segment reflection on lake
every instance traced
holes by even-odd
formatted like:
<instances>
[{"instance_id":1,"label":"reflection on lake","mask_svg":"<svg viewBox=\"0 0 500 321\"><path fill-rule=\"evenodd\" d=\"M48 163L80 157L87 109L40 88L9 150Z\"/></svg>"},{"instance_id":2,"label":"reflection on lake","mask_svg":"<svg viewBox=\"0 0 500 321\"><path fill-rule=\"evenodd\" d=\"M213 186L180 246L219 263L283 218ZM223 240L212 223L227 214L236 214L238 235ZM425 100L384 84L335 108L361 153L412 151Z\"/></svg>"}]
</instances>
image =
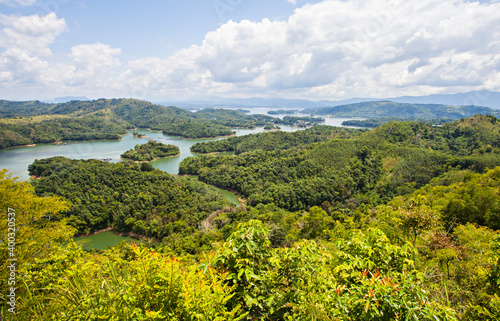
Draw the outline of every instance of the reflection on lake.
<instances>
[{"instance_id":1,"label":"reflection on lake","mask_svg":"<svg viewBox=\"0 0 500 321\"><path fill-rule=\"evenodd\" d=\"M82 249L87 250L95 249L98 250L103 250L107 247L112 247L117 244L123 241L132 242L137 242L139 241L131 237L125 236L116 235L111 231L105 231L107 232L98 233L93 235L80 237L75 237L74 240L78 245L81 245Z\"/></svg>"},{"instance_id":2,"label":"reflection on lake","mask_svg":"<svg viewBox=\"0 0 500 321\"><path fill-rule=\"evenodd\" d=\"M65 142L61 144L41 144L31 147L18 147L0 150L0 168L9 169L16 176L23 180L29 179L28 166L36 160L57 156L61 156L73 159L106 159L114 163L122 161L119 156L127 150L132 149L138 144L144 144L150 139L167 144L177 145L182 155L174 157L158 159L150 164L154 167L171 174L177 174L180 162L187 157L197 156L189 150L194 143L219 140L227 138L195 139L185 139L173 136L165 136L161 132L142 129L134 130L148 137L134 138L131 131L120 140L110 141ZM82 237L74 239L85 249L104 249L108 246L113 246L123 240L133 240L133 238L116 235L112 232L105 232L86 237ZM254 129L235 129L236 136L265 132L264 128ZM240 204L237 195L230 191L219 189L228 200L236 205ZM326 118L325 125L340 126L345 119ZM279 125L283 131L292 132L300 129L296 127ZM269 108L260 113L266 114Z\"/></svg>"},{"instance_id":3,"label":"reflection on lake","mask_svg":"<svg viewBox=\"0 0 500 321\"><path fill-rule=\"evenodd\" d=\"M225 139L226 138L196 139L184 139L173 136L165 136L161 132L142 129L137 130L148 137L134 138L131 131L120 140L76 142L65 142L62 144L41 144L31 147L18 147L2 150L0 150L0 168L10 169L14 174L24 180L29 179L27 167L37 159L42 159L57 156L62 156L73 159L110 159L111 162L117 162L121 161L120 156L123 152L133 148L138 144L144 144L150 139L166 144L170 144L178 146L182 154L176 157L159 159L150 164L156 168L167 172L171 174L177 174L180 162L187 157L196 155L190 152L190 147L196 143L210 141ZM237 136L246 135L252 133L264 132L263 128L255 129L238 129L234 130ZM284 131L294 131L299 129L289 126L282 126Z\"/></svg>"},{"instance_id":4,"label":"reflection on lake","mask_svg":"<svg viewBox=\"0 0 500 321\"><path fill-rule=\"evenodd\" d=\"M123 152L133 148L138 144L144 144L150 139L167 144L177 145L182 155L175 157L158 159L150 164L154 167L171 174L177 174L180 162L187 157L197 156L189 150L194 143L219 140L226 138L192 139L185 139L173 136L165 136L161 132L142 129L137 130L148 137L134 138L131 131L120 140L76 142L65 142L59 145L55 144L41 144L31 147L16 147L4 150L0 150L0 168L10 169L14 175L19 177L24 180L28 179L28 166L37 159L42 159L57 156L62 156L73 159L108 159L112 162L117 162L121 161L120 156ZM265 132L263 128L257 128L255 129L235 129L236 135L239 136L256 133ZM340 126L342 122L349 119L337 118L326 118L325 125ZM300 129L296 127L279 125L283 131L292 132Z\"/></svg>"}]
</instances>

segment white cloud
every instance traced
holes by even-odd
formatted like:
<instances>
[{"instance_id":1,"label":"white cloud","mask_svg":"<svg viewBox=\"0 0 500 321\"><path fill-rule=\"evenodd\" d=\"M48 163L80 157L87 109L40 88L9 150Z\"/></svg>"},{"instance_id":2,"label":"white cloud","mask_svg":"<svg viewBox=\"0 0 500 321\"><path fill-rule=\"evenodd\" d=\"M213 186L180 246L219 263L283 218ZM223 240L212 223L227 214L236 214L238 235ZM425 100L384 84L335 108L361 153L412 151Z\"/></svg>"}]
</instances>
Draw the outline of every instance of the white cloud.
<instances>
[{"instance_id":1,"label":"white cloud","mask_svg":"<svg viewBox=\"0 0 500 321\"><path fill-rule=\"evenodd\" d=\"M297 4L297 0L288 0L286 1L292 4L295 5Z\"/></svg>"},{"instance_id":2,"label":"white cloud","mask_svg":"<svg viewBox=\"0 0 500 321\"><path fill-rule=\"evenodd\" d=\"M64 19L58 19L54 12L42 17L37 15L27 16L12 16L0 15L0 25L4 28L0 30L0 48L4 48L4 51L0 53L0 80L4 85L7 80L11 86L14 84L22 86L25 85L30 86L34 84L44 84L47 76L51 74L51 66L47 59L52 55L48 45L53 43L58 35L67 29Z\"/></svg>"},{"instance_id":3,"label":"white cloud","mask_svg":"<svg viewBox=\"0 0 500 321\"><path fill-rule=\"evenodd\" d=\"M65 31L67 27L64 19L58 19L55 13L51 13L45 16L34 15L28 16L12 16L0 15L0 24L4 27L0 32L0 47L6 48L16 48L34 55L41 55L46 56L52 54L48 46L53 43L58 35Z\"/></svg>"},{"instance_id":4,"label":"white cloud","mask_svg":"<svg viewBox=\"0 0 500 321\"><path fill-rule=\"evenodd\" d=\"M28 6L35 4L37 0L0 0L0 4L6 4L11 6L15 5Z\"/></svg>"},{"instance_id":5,"label":"white cloud","mask_svg":"<svg viewBox=\"0 0 500 321\"><path fill-rule=\"evenodd\" d=\"M70 88L80 95L93 95L96 91L105 96L133 96L149 99L174 98L178 99L217 96L235 97L256 96L321 99L330 99L346 97L382 97L466 91L480 89L500 90L500 5L498 1L487 3L470 2L463 0L424 0L418 1L370 0L327 0L299 7L286 21L276 20L229 22L206 35L202 43L179 51L168 57L149 57L120 63L121 50L102 43L74 46L71 50L71 63L50 62L50 46L66 27L65 22L54 14L44 16L15 17L0 15L0 24L5 27L0 32L0 46L7 49L0 57L0 80L37 81L55 87ZM6 61L20 67L6 68ZM30 28L37 24L41 28Z\"/></svg>"},{"instance_id":6,"label":"white cloud","mask_svg":"<svg viewBox=\"0 0 500 321\"><path fill-rule=\"evenodd\" d=\"M120 63L118 59L114 57L121 54L122 50L118 48L112 48L108 45L100 43L91 44L79 45L75 46L71 49L72 55L76 67L94 71L102 68L118 66Z\"/></svg>"},{"instance_id":7,"label":"white cloud","mask_svg":"<svg viewBox=\"0 0 500 321\"><path fill-rule=\"evenodd\" d=\"M132 78L137 85L141 77L150 77L159 89L162 84L177 87L180 91L185 87L208 94L290 96L317 98L333 98L343 96L383 96L439 92L451 92L465 88L471 90L488 86L494 90L500 90L500 83L492 86L500 71L499 49L500 19L500 3L482 4L464 1L440 0L425 0L417 2L402 2L389 0L351 1L327 0L320 3L301 7L286 21L228 22L216 30L207 34L202 44L181 51L166 59L157 59L153 70L165 69L161 76L155 76L155 72L138 73L139 66L149 64L150 60L138 60L123 76L124 81Z\"/></svg>"}]
</instances>

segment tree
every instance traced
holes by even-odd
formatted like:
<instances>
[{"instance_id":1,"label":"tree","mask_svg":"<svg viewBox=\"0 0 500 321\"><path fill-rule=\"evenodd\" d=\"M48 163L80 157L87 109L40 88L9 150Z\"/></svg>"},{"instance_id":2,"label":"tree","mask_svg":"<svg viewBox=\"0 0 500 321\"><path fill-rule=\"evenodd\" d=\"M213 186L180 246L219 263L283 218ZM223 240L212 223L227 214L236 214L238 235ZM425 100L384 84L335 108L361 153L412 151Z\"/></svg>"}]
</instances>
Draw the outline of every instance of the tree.
<instances>
[{"instance_id":1,"label":"tree","mask_svg":"<svg viewBox=\"0 0 500 321\"><path fill-rule=\"evenodd\" d=\"M403 230L409 234L412 238L412 243L414 247L418 236L421 232L431 229L437 225L438 218L434 210L429 207L425 205L416 205L412 202L407 209L401 209L400 212L402 215L402 226Z\"/></svg>"},{"instance_id":2,"label":"tree","mask_svg":"<svg viewBox=\"0 0 500 321\"><path fill-rule=\"evenodd\" d=\"M24 280L20 276L25 274L27 269L39 259L47 256L55 250L59 245L69 242L74 234L75 230L66 224L66 220L56 220L53 215L69 209L69 204L59 197L39 197L34 194L34 189L29 182L19 182L6 170L0 170L0 177L0 270L5 271L11 271L15 274L0 273L0 286L2 290L0 297L0 304L3 316L9 307L7 303L7 289L16 288L16 311L23 308L26 289L23 285Z\"/></svg>"}]
</instances>

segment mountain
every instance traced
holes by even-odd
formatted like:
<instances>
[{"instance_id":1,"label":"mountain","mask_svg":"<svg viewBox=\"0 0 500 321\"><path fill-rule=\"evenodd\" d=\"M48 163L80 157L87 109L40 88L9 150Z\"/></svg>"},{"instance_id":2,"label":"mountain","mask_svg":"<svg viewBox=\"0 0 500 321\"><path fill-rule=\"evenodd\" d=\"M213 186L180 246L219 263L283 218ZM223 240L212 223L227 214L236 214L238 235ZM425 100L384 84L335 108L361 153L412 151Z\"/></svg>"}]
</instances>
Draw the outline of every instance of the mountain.
<instances>
[{"instance_id":1,"label":"mountain","mask_svg":"<svg viewBox=\"0 0 500 321\"><path fill-rule=\"evenodd\" d=\"M389 101L377 101L373 102L364 102L352 104L329 107L314 108L310 108L303 111L304 113L318 115L330 115L336 117L356 117L371 118L392 117L404 119L426 119L447 118L458 119L473 116L477 114L487 114L499 117L500 111L487 107L471 106L456 106L436 104L420 104L400 103Z\"/></svg>"},{"instance_id":2,"label":"mountain","mask_svg":"<svg viewBox=\"0 0 500 321\"><path fill-rule=\"evenodd\" d=\"M395 102L404 103L418 103L427 104L431 103L435 104L456 105L454 106L470 105L492 107L490 108L500 109L500 92L482 91L474 91L471 92L443 95L413 96L407 96L388 99Z\"/></svg>"},{"instance_id":3,"label":"mountain","mask_svg":"<svg viewBox=\"0 0 500 321\"><path fill-rule=\"evenodd\" d=\"M260 107L293 108L315 108L329 106L335 106L351 104L370 101L391 101L401 103L424 104L438 104L459 106L468 105L483 106L498 109L500 109L500 92L482 91L472 91L472 92L449 94L442 94L422 96L406 96L387 98L352 98L344 100L325 100L315 101L302 99L262 98L238 98L228 99L214 98L210 100L157 102L159 104L167 106L172 105L188 109L194 109L220 107L243 107L247 108Z\"/></svg>"},{"instance_id":4,"label":"mountain","mask_svg":"<svg viewBox=\"0 0 500 321\"><path fill-rule=\"evenodd\" d=\"M64 97L57 97L50 101L46 101L46 103L53 103L57 104L60 103L64 103L72 101L89 101L90 99L84 96L66 96Z\"/></svg>"}]
</instances>

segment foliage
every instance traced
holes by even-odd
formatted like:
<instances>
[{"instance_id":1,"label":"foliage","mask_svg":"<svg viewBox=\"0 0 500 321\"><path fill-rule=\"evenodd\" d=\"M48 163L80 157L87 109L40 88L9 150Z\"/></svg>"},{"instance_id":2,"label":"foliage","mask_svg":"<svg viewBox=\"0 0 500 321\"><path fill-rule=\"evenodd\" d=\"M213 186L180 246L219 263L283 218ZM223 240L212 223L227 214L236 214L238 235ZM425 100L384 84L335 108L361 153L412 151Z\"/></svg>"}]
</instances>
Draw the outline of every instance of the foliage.
<instances>
[{"instance_id":1,"label":"foliage","mask_svg":"<svg viewBox=\"0 0 500 321\"><path fill-rule=\"evenodd\" d=\"M439 127L413 122L392 122L356 136L345 130L329 130L329 126L297 133L265 133L194 145L193 151L206 152L234 151L238 156L209 156L184 159L179 170L181 174L198 175L199 179L212 185L235 190L249 200L250 205L274 203L280 207L295 211L329 202L335 210L351 211L361 206L377 205L389 201L392 197L411 193L453 168L481 171L487 166L500 166L500 124L495 117L479 115L473 118L461 120Z\"/></svg>"},{"instance_id":2,"label":"foliage","mask_svg":"<svg viewBox=\"0 0 500 321\"><path fill-rule=\"evenodd\" d=\"M19 182L5 170L0 170L0 266L3 273L0 274L0 286L2 290L0 294L0 305L2 315L6 316L10 314L7 310L13 307L6 303L12 301L6 296L11 294L10 288L15 288L15 296L18 300L27 296L26 292L22 286L23 280L22 276L36 260L45 258L57 251L58 246L67 243L71 238L75 230L68 225L65 220L58 220L54 217L59 213L68 209L69 204L58 197L39 197L35 195L33 187L27 182ZM16 301L15 311L19 310L18 302ZM14 265L14 269L8 266Z\"/></svg>"},{"instance_id":3,"label":"foliage","mask_svg":"<svg viewBox=\"0 0 500 321\"><path fill-rule=\"evenodd\" d=\"M152 161L157 158L175 156L180 154L180 151L178 147L174 145L168 145L158 142L153 141L149 141L148 143L140 145L136 145L135 148L128 151L122 154L120 157L130 159L136 161Z\"/></svg>"},{"instance_id":4,"label":"foliage","mask_svg":"<svg viewBox=\"0 0 500 321\"><path fill-rule=\"evenodd\" d=\"M435 104L420 104L398 103L387 101L375 101L371 102L364 102L346 105L342 105L333 107L325 107L304 109L303 113L319 115L330 115L334 117L358 117L369 118L392 117L396 117L400 119L425 119L448 118L458 119L466 117L470 117L478 114L500 116L500 113L496 110L488 107L472 106L454 106Z\"/></svg>"},{"instance_id":5,"label":"foliage","mask_svg":"<svg viewBox=\"0 0 500 321\"><path fill-rule=\"evenodd\" d=\"M220 271L227 271L226 282L232 286L234 297L228 302L230 306L243 306L245 311L249 311L249 319L292 320L328 319L351 320L396 320L400 319L445 320L454 320L453 311L436 303L431 303L419 277L412 268L413 264L410 258L413 254L411 247L402 248L392 245L381 231L372 230L365 234L358 232L339 242L336 249L329 251L310 241L301 242L290 248L278 249L271 249L267 237L268 232L258 220L239 225L210 264Z\"/></svg>"},{"instance_id":6,"label":"foliage","mask_svg":"<svg viewBox=\"0 0 500 321\"><path fill-rule=\"evenodd\" d=\"M194 144L191 148L191 152L202 153L225 152L233 152L239 154L260 149L265 151L282 150L289 149L293 147L302 146L317 142L327 141L336 138L349 138L362 132L357 130L320 125L311 128L304 130L292 132L281 132L261 133L242 136L231 137L227 139L215 141L198 143Z\"/></svg>"},{"instance_id":7,"label":"foliage","mask_svg":"<svg viewBox=\"0 0 500 321\"><path fill-rule=\"evenodd\" d=\"M214 211L230 205L221 193L213 188L194 180L182 178L175 178L168 174L157 170L143 171L141 165L130 163L120 163L116 164L91 160L72 160L61 157L35 161L29 168L30 174L41 178L32 182L38 195L58 195L68 200L73 206L62 215L69 218L69 223L77 229L80 234L96 231L110 227L122 232L131 232L161 239L175 233L189 233L196 228L198 223Z\"/></svg>"},{"instance_id":8,"label":"foliage","mask_svg":"<svg viewBox=\"0 0 500 321\"><path fill-rule=\"evenodd\" d=\"M405 119L394 117L381 117L379 118L373 118L361 120L357 120L355 119L342 122L342 126L350 126L370 128L375 128L381 125L394 121L410 121L419 122L421 121L425 123L440 124L452 122L456 119L449 118L427 119Z\"/></svg>"},{"instance_id":9,"label":"foliage","mask_svg":"<svg viewBox=\"0 0 500 321\"><path fill-rule=\"evenodd\" d=\"M212 269L204 273L194 265L185 266L176 257L168 257L157 252L133 245L113 250L98 256L84 252L70 243L66 248L62 248L45 259L37 261L28 272L25 283L30 295L25 296L20 315L33 320L81 320L82 316L89 320L227 320L238 320L239 309L228 310L225 305L226 301L231 298L230 288L221 283L225 275L220 275Z\"/></svg>"}]
</instances>

